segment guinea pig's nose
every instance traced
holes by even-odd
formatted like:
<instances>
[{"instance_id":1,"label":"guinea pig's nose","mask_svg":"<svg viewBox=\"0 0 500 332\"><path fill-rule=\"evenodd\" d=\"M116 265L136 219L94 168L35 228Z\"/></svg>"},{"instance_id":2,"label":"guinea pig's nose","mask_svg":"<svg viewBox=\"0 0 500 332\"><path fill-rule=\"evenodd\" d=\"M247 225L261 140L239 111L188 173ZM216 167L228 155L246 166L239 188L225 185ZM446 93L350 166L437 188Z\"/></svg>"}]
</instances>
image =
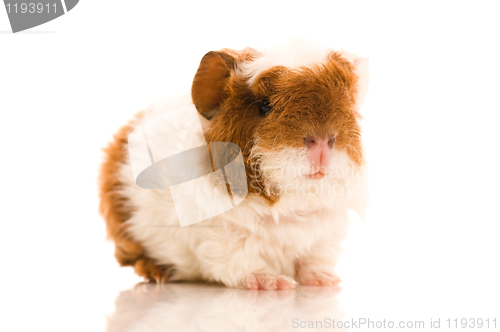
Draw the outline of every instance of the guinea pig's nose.
<instances>
[{"instance_id":1,"label":"guinea pig's nose","mask_svg":"<svg viewBox=\"0 0 500 332\"><path fill-rule=\"evenodd\" d=\"M333 148L333 146L335 142L335 137L333 136L324 137L312 136L308 136L303 139L304 140L304 144L309 148Z\"/></svg>"}]
</instances>

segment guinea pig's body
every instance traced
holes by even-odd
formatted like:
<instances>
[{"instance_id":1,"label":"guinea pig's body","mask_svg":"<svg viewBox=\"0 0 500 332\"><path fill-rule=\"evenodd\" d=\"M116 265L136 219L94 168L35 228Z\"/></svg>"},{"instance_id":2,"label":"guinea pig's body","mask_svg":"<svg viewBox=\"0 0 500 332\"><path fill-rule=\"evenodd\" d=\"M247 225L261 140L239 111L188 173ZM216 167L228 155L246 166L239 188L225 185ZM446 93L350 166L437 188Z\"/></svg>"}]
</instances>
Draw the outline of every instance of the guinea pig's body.
<instances>
[{"instance_id":1,"label":"guinea pig's body","mask_svg":"<svg viewBox=\"0 0 500 332\"><path fill-rule=\"evenodd\" d=\"M193 82L191 95L174 102L156 105L141 113L128 125L121 130L107 149L100 180L101 212L106 220L108 235L116 244L115 256L121 265L134 267L137 274L157 282L183 280L204 280L223 283L227 286L252 289L287 289L295 287L296 283L315 285L336 285L340 280L334 271L341 249L341 243L347 232L349 209L362 213L366 203L366 180L359 125L359 110L366 88L366 60L345 53L315 48L298 49L296 45L275 52L246 49L239 52L228 50L207 53L202 60ZM239 205L220 215L188 227L180 227L170 190L149 190L138 187L134 179L128 154L128 134L141 123L157 115L195 103L207 142L232 142L240 146L247 173L248 195ZM173 144L172 133L165 131L162 138L166 144Z\"/></svg>"}]
</instances>

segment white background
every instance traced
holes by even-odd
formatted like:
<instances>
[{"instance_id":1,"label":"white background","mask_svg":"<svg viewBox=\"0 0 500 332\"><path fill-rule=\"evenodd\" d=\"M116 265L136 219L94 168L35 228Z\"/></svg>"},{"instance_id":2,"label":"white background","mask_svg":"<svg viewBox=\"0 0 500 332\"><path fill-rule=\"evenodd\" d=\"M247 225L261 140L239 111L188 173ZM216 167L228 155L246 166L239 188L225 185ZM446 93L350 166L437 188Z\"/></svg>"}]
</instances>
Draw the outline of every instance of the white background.
<instances>
[{"instance_id":1,"label":"white background","mask_svg":"<svg viewBox=\"0 0 500 332\"><path fill-rule=\"evenodd\" d=\"M353 226L341 267L345 286L338 299L349 315L388 319L473 318L496 318L500 327L499 217L500 121L499 83L500 65L498 2L393 1L215 2L83 0L69 13L53 21L19 34L11 34L6 12L0 7L0 182L1 310L0 329L7 331L102 331L118 292L140 281L129 268L119 268L113 257L113 245L105 240L104 222L97 213L97 179L102 152L113 133L136 112L161 97L188 89L202 55L211 50L257 46L300 36L370 57L371 85L363 112L366 148L370 165L372 203L366 220L353 220Z\"/></svg>"}]
</instances>

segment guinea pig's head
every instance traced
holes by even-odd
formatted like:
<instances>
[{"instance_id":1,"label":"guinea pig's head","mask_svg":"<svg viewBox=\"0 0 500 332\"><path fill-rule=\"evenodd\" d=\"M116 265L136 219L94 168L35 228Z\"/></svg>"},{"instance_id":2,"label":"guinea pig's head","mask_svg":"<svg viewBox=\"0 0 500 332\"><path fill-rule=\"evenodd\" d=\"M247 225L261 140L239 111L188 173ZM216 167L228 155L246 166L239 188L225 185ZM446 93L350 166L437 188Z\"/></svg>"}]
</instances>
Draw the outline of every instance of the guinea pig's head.
<instances>
[{"instance_id":1,"label":"guinea pig's head","mask_svg":"<svg viewBox=\"0 0 500 332\"><path fill-rule=\"evenodd\" d=\"M276 52L262 51L249 48L240 51L227 49L207 53L202 59L192 85L192 99L198 110L210 123L205 133L207 142L231 142L240 145L246 167L250 193L259 194L274 202L284 195L305 191L318 190L318 186L328 185L333 189L338 184L344 184L364 165L359 123L360 118L359 110L366 88L366 59L354 57L345 53L324 49L281 49Z\"/></svg>"}]
</instances>

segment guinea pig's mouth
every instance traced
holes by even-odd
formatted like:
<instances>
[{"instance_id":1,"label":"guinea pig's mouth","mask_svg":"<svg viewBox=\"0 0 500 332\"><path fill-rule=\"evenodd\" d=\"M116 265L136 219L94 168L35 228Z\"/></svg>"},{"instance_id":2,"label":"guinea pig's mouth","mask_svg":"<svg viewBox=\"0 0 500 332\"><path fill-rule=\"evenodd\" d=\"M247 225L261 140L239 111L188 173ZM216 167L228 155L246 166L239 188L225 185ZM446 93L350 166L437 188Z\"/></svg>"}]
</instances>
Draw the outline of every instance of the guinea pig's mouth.
<instances>
[{"instance_id":1,"label":"guinea pig's mouth","mask_svg":"<svg viewBox=\"0 0 500 332\"><path fill-rule=\"evenodd\" d=\"M326 174L320 171L317 172L313 174L307 174L306 177L310 179L322 179Z\"/></svg>"}]
</instances>

